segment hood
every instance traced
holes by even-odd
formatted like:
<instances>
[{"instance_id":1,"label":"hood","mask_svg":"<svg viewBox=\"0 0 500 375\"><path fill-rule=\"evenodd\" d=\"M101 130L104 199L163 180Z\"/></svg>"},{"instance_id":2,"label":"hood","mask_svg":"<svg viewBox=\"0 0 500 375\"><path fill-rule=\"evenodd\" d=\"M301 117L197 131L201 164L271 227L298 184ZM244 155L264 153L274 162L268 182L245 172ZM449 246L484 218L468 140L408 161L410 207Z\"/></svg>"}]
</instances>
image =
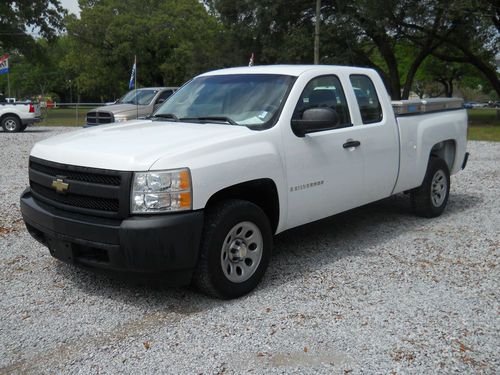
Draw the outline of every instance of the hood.
<instances>
[{"instance_id":1,"label":"hood","mask_svg":"<svg viewBox=\"0 0 500 375\"><path fill-rule=\"evenodd\" d=\"M125 115L132 114L136 115L137 111L141 114L149 111L149 106L145 105L140 105L136 106L135 104L111 104L113 105L102 106L94 109L90 112L98 111L99 112L110 112L116 115Z\"/></svg>"},{"instance_id":2,"label":"hood","mask_svg":"<svg viewBox=\"0 0 500 375\"><path fill-rule=\"evenodd\" d=\"M224 124L205 124L142 120L137 120L119 124L113 124L83 129L49 138L35 144L31 152L32 156L46 160L72 165L114 170L131 171L147 171L159 159L171 158L177 160L174 164L183 162L187 162L187 158L191 155L209 147L216 148L218 144L228 143L240 138L248 137L257 132L251 130L243 126L235 126ZM190 165L169 165L169 168L185 167Z\"/></svg>"}]
</instances>

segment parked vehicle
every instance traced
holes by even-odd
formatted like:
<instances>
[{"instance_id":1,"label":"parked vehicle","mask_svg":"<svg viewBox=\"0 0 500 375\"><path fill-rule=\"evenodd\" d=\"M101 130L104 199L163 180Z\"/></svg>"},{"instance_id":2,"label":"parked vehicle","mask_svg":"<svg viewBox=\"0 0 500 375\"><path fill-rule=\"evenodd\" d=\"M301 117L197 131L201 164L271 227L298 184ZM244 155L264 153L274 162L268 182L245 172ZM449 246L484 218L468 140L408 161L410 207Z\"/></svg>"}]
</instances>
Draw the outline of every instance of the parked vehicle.
<instances>
[{"instance_id":1,"label":"parked vehicle","mask_svg":"<svg viewBox=\"0 0 500 375\"><path fill-rule=\"evenodd\" d=\"M118 122L122 122L143 117L149 116L167 99L177 90L177 87L153 87L151 88L143 88L136 90L129 91L125 96L113 103L93 109L87 113L86 122L87 127Z\"/></svg>"},{"instance_id":2,"label":"parked vehicle","mask_svg":"<svg viewBox=\"0 0 500 375\"><path fill-rule=\"evenodd\" d=\"M36 122L41 121L41 113L40 106L37 104L29 102L7 102L0 94L0 124L5 132L21 132L25 130L27 126Z\"/></svg>"},{"instance_id":3,"label":"parked vehicle","mask_svg":"<svg viewBox=\"0 0 500 375\"><path fill-rule=\"evenodd\" d=\"M489 101L487 105L488 108L500 108L500 101Z\"/></svg>"},{"instance_id":4,"label":"parked vehicle","mask_svg":"<svg viewBox=\"0 0 500 375\"><path fill-rule=\"evenodd\" d=\"M434 99L391 102L380 76L372 69L335 66L259 66L218 70L195 77L160 108L151 119L78 131L41 141L31 151L29 170L30 187L21 195L21 212L32 236L50 249L51 255L63 261L83 266L121 271L169 274L177 285L193 282L204 293L223 298L235 298L251 291L262 278L270 260L274 234L403 192L409 192L413 209L418 216L435 217L444 212L449 196L451 176L465 167L468 155L466 151L467 115L461 99Z\"/></svg>"}]
</instances>

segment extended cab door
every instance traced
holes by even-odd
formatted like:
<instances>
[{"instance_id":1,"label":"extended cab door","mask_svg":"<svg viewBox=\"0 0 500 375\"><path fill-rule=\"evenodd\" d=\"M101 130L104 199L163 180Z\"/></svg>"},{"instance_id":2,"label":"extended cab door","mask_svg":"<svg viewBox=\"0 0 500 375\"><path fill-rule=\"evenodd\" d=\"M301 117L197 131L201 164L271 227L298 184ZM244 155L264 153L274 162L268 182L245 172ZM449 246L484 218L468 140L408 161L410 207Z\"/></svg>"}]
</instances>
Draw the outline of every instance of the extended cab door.
<instances>
[{"instance_id":1,"label":"extended cab door","mask_svg":"<svg viewBox=\"0 0 500 375\"><path fill-rule=\"evenodd\" d=\"M288 99L294 101L295 105L292 116L286 116L283 126L283 136L288 187L288 208L287 227L289 228L326 217L357 206L358 201L363 193L363 159L362 154L357 147L346 148L344 144L357 138L358 130L352 124L351 117L343 86L337 75L328 74L307 79L307 83L302 83L303 91ZM290 117L300 119L305 109L325 106L335 109L341 119L337 128L308 134L304 137L298 137L291 130Z\"/></svg>"},{"instance_id":2,"label":"extended cab door","mask_svg":"<svg viewBox=\"0 0 500 375\"><path fill-rule=\"evenodd\" d=\"M360 144L358 152L362 155L364 161L363 176L363 193L360 198L360 204L372 202L390 196L397 180L399 161L399 137L396 121L391 108L391 103L381 80L375 72L365 74L349 74L349 81L351 85L346 94L355 97L355 104L352 113L352 119L354 127L360 130L356 135L356 139Z\"/></svg>"}]
</instances>

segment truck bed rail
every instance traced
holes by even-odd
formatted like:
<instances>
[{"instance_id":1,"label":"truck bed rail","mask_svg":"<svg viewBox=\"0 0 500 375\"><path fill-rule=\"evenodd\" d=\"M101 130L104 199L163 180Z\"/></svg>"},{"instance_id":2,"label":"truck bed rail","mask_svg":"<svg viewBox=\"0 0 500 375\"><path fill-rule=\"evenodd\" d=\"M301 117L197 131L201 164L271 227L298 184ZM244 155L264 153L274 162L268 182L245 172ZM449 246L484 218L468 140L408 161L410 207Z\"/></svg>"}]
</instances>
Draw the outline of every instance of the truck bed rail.
<instances>
[{"instance_id":1,"label":"truck bed rail","mask_svg":"<svg viewBox=\"0 0 500 375\"><path fill-rule=\"evenodd\" d=\"M462 109L463 107L463 98L435 98L433 99L418 99L394 101L391 102L395 115L400 116L420 114Z\"/></svg>"}]
</instances>

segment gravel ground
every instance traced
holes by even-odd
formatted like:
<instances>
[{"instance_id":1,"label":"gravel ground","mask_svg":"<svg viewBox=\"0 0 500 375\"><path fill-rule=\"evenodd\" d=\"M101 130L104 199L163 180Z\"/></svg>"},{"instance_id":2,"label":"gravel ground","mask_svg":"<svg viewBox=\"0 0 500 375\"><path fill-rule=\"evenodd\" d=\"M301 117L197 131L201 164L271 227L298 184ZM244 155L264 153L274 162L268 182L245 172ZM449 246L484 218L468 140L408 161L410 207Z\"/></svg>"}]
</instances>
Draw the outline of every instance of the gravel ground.
<instances>
[{"instance_id":1,"label":"gravel ground","mask_svg":"<svg viewBox=\"0 0 500 375\"><path fill-rule=\"evenodd\" d=\"M31 239L21 221L17 199L27 183L27 161L33 142L71 129L37 127L20 134L0 134L0 362L0 373L169 373L173 374L292 373L498 373L500 369L499 307L500 199L500 143L469 142L471 157L466 170L452 178L451 196L447 210L441 217L429 220L411 216L408 197L401 195L281 234L276 238L274 255L267 275L258 289L246 297L232 301L212 300L191 290L132 285L68 266L50 257L48 250Z\"/></svg>"}]
</instances>

